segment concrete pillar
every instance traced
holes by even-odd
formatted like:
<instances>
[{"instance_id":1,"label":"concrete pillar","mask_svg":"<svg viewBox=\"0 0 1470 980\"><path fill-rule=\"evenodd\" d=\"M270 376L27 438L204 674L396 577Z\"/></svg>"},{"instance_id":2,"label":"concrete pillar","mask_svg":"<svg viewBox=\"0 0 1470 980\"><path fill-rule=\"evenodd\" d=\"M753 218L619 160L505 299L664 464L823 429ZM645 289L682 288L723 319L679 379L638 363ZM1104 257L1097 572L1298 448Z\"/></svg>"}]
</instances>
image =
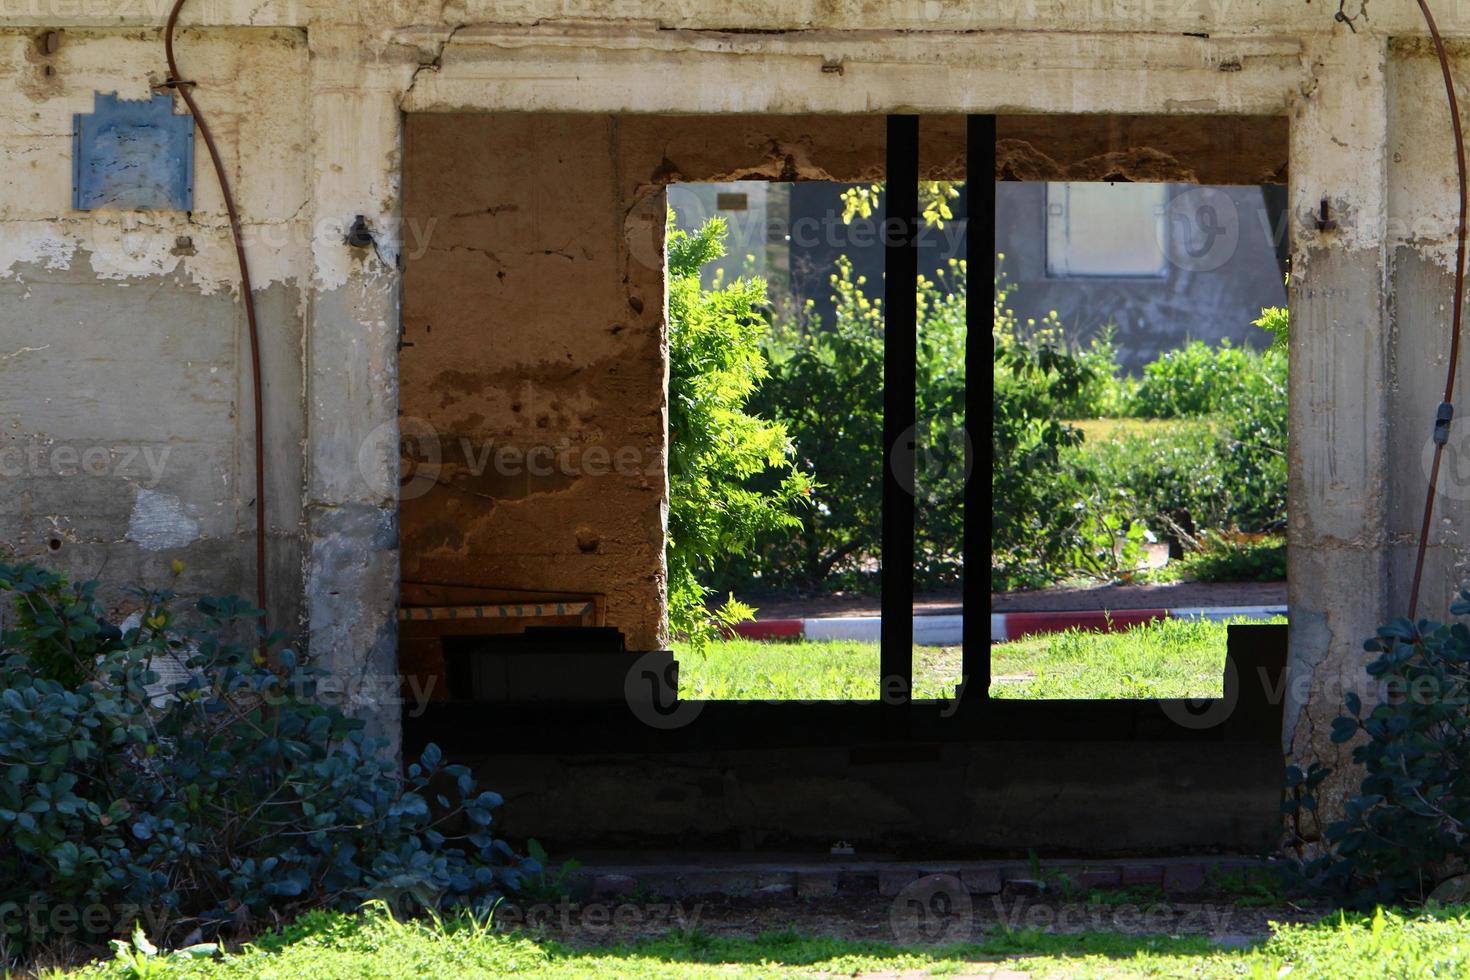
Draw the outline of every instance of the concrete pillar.
<instances>
[{"instance_id":1,"label":"concrete pillar","mask_svg":"<svg viewBox=\"0 0 1470 980\"><path fill-rule=\"evenodd\" d=\"M1291 311L1289 450L1291 654L1283 739L1289 760L1304 767L1315 760L1338 769L1321 796L1328 802L1357 787L1346 750L1330 742L1330 723L1340 713L1343 691L1365 687L1363 644L1390 611L1386 552L1388 425L1385 219L1387 197L1388 131L1387 50L1384 38L1341 31L1305 42L1306 73L1292 117L1290 212L1294 239ZM1319 230L1316 220L1325 197L1336 230Z\"/></svg>"},{"instance_id":2,"label":"concrete pillar","mask_svg":"<svg viewBox=\"0 0 1470 980\"><path fill-rule=\"evenodd\" d=\"M324 28L311 32L314 218L312 304L306 342L307 447L306 512L306 611L311 657L345 687L347 711L366 720L370 733L389 739L392 754L399 751L401 717L396 660L396 610L399 576L397 510L398 467L397 356L399 281L396 259L400 129L398 99L411 70L397 71L364 61L356 30ZM345 231L356 215L363 214L379 238L376 247L352 248L345 243Z\"/></svg>"}]
</instances>

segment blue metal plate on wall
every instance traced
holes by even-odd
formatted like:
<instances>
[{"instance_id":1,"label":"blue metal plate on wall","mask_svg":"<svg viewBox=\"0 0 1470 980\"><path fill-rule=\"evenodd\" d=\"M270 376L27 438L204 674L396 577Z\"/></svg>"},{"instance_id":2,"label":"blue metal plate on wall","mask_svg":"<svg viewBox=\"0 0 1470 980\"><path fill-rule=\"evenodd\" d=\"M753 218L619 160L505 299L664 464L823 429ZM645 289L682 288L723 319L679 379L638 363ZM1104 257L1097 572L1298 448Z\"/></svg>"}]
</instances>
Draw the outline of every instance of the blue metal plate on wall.
<instances>
[{"instance_id":1,"label":"blue metal plate on wall","mask_svg":"<svg viewBox=\"0 0 1470 980\"><path fill-rule=\"evenodd\" d=\"M175 114L173 100L169 95L156 95L148 100L119 100L117 94L94 94L94 112L74 114L73 164L73 205L74 209L171 210L192 211L193 202L194 119L189 115Z\"/></svg>"}]
</instances>

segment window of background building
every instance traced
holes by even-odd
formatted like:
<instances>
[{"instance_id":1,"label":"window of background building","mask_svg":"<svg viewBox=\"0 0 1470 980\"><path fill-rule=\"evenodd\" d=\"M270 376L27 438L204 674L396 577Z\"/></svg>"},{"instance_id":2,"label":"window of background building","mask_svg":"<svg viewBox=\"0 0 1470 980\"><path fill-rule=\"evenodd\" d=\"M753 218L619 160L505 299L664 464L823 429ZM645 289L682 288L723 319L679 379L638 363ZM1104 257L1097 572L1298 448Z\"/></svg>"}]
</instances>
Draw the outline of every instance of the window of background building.
<instances>
[{"instance_id":1,"label":"window of background building","mask_svg":"<svg viewBox=\"0 0 1470 980\"><path fill-rule=\"evenodd\" d=\"M1167 274L1166 245L1167 225L1165 215L1168 185L1159 183L1118 183L1112 184L1055 182L1047 184L1046 259L1048 276L1060 278L1085 277L1160 278Z\"/></svg>"}]
</instances>

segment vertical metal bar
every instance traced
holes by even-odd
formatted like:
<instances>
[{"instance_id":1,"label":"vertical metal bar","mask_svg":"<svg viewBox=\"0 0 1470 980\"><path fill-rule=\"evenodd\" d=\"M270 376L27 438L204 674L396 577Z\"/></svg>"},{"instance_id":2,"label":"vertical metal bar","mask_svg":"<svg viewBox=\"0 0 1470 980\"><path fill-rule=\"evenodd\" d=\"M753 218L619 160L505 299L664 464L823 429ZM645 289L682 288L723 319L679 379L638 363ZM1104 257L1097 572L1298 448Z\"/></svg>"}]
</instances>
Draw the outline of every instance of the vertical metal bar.
<instances>
[{"instance_id":1,"label":"vertical metal bar","mask_svg":"<svg viewBox=\"0 0 1470 980\"><path fill-rule=\"evenodd\" d=\"M885 259L884 328L884 444L886 452L882 498L881 575L882 601L881 645L882 697L889 703L908 703L912 686L913 568L915 537L915 430L916 414L918 229L919 225L919 116L890 114L887 119L886 172L884 227Z\"/></svg>"},{"instance_id":2,"label":"vertical metal bar","mask_svg":"<svg viewBox=\"0 0 1470 980\"><path fill-rule=\"evenodd\" d=\"M989 584L982 593L982 570L988 568L990 541L981 521L989 511L989 492L982 473L974 472L974 462L983 456L979 448L980 422L991 418L992 406L984 400L990 386L985 383L987 366L982 357L994 347L988 328L993 328L994 288L996 277L996 116L971 114L967 119L967 196L968 216L966 234L967 287L965 365L966 372L965 419L970 470L964 492L962 678L964 685L964 701L972 706L989 698L991 667L989 645ZM986 607L987 615L982 619L979 610Z\"/></svg>"}]
</instances>

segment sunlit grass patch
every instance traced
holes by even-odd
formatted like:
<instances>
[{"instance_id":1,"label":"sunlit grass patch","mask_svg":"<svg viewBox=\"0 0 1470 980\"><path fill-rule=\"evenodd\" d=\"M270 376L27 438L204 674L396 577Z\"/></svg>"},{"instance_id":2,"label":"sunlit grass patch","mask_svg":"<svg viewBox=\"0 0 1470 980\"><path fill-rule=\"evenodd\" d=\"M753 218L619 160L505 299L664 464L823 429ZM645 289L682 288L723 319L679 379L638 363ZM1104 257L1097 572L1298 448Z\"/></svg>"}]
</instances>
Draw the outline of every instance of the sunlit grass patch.
<instances>
[{"instance_id":1,"label":"sunlit grass patch","mask_svg":"<svg viewBox=\"0 0 1470 980\"><path fill-rule=\"evenodd\" d=\"M990 646L993 697L1016 699L1138 699L1221 696L1228 622L1168 619L1114 634L1072 630ZM680 667L680 698L692 700L876 700L882 695L879 644L853 641L810 641L778 642L732 639L716 642L704 656L675 644ZM960 681L962 654L959 647L914 647L914 698L952 698ZM1273 620L1234 620L1229 622L1286 622L1280 617Z\"/></svg>"},{"instance_id":2,"label":"sunlit grass patch","mask_svg":"<svg viewBox=\"0 0 1470 980\"><path fill-rule=\"evenodd\" d=\"M1347 977L1460 977L1470 975L1470 909L1455 908L1412 913L1380 912L1368 917L1335 915L1312 924L1275 926L1271 938L1243 948L1226 949L1208 938L1100 932L1060 933L995 926L969 943L936 947L910 947L784 932L734 937L682 930L636 942L577 948L528 932L507 933L467 918L400 922L377 910L360 916L315 912L239 951L203 959L131 950L72 975L115 978L168 977L346 980L359 978L482 977L586 978L609 976L641 978L858 977L881 975L990 975L999 970L1068 978L1166 977L1331 980Z\"/></svg>"},{"instance_id":3,"label":"sunlit grass patch","mask_svg":"<svg viewBox=\"0 0 1470 980\"><path fill-rule=\"evenodd\" d=\"M715 642L704 656L675 643L675 652L679 662L680 698L692 700L877 700L881 695L881 673L878 643L851 641L798 641L790 642L732 639ZM914 647L914 697L920 699L951 698L959 681L961 653L958 648Z\"/></svg>"},{"instance_id":4,"label":"sunlit grass patch","mask_svg":"<svg viewBox=\"0 0 1470 980\"><path fill-rule=\"evenodd\" d=\"M1075 629L991 645L992 697L1012 699L1139 699L1192 697L1218 697L1222 695L1228 623L1203 620L1167 619L1113 633L1088 632ZM1270 620L1237 619L1229 622L1286 622L1280 617Z\"/></svg>"}]
</instances>

